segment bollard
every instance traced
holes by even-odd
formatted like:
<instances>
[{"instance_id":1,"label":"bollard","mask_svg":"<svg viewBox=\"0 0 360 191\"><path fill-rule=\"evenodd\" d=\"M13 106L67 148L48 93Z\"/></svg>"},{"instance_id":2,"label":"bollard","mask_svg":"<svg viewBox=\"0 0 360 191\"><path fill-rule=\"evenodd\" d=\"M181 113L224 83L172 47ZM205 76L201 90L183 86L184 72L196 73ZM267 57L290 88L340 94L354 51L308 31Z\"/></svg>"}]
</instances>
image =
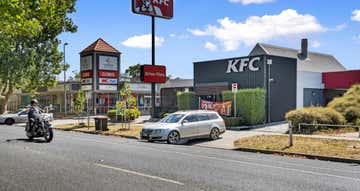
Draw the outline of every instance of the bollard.
<instances>
[{"instance_id":1,"label":"bollard","mask_svg":"<svg viewBox=\"0 0 360 191\"><path fill-rule=\"evenodd\" d=\"M293 145L293 128L290 120L289 123L289 147L292 147Z\"/></svg>"}]
</instances>

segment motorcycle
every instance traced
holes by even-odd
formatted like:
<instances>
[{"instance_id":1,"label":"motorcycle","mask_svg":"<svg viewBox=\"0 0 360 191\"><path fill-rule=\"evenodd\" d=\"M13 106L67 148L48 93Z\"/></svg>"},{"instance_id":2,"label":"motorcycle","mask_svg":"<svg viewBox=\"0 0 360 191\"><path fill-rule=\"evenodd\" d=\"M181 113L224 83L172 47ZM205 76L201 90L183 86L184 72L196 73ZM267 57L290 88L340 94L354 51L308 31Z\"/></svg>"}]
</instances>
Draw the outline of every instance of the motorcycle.
<instances>
[{"instance_id":1,"label":"motorcycle","mask_svg":"<svg viewBox=\"0 0 360 191\"><path fill-rule=\"evenodd\" d=\"M49 116L45 116L43 115L39 118L41 119L34 120L36 119L30 119L30 123L32 124L27 123L26 125L25 132L26 130L26 135L31 142L35 137L44 137L45 141L47 142L51 142L52 140L54 135L53 130L53 128L52 124L48 121L50 121ZM31 124L32 128L30 130L30 126Z\"/></svg>"}]
</instances>

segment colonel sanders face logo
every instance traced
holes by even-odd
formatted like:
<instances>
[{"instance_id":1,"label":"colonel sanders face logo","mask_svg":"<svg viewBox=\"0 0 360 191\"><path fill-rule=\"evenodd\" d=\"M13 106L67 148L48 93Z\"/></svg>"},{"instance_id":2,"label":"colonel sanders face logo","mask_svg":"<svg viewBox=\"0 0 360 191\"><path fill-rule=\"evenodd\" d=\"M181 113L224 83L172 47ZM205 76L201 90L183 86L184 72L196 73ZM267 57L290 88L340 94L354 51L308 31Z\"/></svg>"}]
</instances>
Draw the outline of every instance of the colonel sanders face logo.
<instances>
[{"instance_id":1,"label":"colonel sanders face logo","mask_svg":"<svg viewBox=\"0 0 360 191\"><path fill-rule=\"evenodd\" d=\"M161 9L158 7L154 5L152 5L151 0L141 0L141 5L137 5L136 10L137 11L145 12L147 13L154 14L160 16L162 16L163 15Z\"/></svg>"},{"instance_id":2,"label":"colonel sanders face logo","mask_svg":"<svg viewBox=\"0 0 360 191\"><path fill-rule=\"evenodd\" d=\"M142 2L141 11L146 12L152 12L153 10L153 6L151 4L151 0L142 0Z\"/></svg>"}]
</instances>

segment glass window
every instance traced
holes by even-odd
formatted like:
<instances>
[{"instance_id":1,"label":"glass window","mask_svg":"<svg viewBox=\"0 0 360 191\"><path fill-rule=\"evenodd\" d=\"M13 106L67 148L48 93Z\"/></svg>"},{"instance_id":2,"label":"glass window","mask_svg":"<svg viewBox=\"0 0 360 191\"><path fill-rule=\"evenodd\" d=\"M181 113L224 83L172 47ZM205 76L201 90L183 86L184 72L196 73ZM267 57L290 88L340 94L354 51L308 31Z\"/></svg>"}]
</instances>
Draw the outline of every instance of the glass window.
<instances>
[{"instance_id":1,"label":"glass window","mask_svg":"<svg viewBox=\"0 0 360 191\"><path fill-rule=\"evenodd\" d=\"M209 120L209 118L207 114L197 114L197 117L199 121L204 121Z\"/></svg>"},{"instance_id":2,"label":"glass window","mask_svg":"<svg viewBox=\"0 0 360 191\"><path fill-rule=\"evenodd\" d=\"M197 115L193 114L192 115L188 115L184 120L187 120L189 122L194 122L198 121Z\"/></svg>"},{"instance_id":3,"label":"glass window","mask_svg":"<svg viewBox=\"0 0 360 191\"><path fill-rule=\"evenodd\" d=\"M27 111L24 111L19 114L20 115L27 115L28 114Z\"/></svg>"},{"instance_id":4,"label":"glass window","mask_svg":"<svg viewBox=\"0 0 360 191\"><path fill-rule=\"evenodd\" d=\"M217 119L218 119L218 115L214 114L216 113L211 113L209 114L208 115L208 116L210 120Z\"/></svg>"},{"instance_id":5,"label":"glass window","mask_svg":"<svg viewBox=\"0 0 360 191\"><path fill-rule=\"evenodd\" d=\"M177 123L182 117L183 119L184 114L171 114L161 120L160 122L165 123Z\"/></svg>"}]
</instances>

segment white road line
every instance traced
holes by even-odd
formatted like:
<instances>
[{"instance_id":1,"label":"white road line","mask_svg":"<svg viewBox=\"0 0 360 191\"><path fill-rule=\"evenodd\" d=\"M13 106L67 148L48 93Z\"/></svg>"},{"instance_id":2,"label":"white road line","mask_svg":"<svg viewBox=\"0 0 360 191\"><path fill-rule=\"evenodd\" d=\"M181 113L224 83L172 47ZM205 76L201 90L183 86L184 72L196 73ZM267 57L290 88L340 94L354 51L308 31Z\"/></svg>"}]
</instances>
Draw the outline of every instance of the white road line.
<instances>
[{"instance_id":1,"label":"white road line","mask_svg":"<svg viewBox=\"0 0 360 191\"><path fill-rule=\"evenodd\" d=\"M303 170L292 168L275 166L257 163L241 161L234 160L230 159L226 159L208 156L193 154L183 153L177 152L177 154L180 154L190 156L215 160L230 162L243 164L250 165L254 165L263 167L279 169L297 172L309 174L325 176L337 178L350 180L360 182L360 179L358 178L349 177L345 176L331 174L318 172Z\"/></svg>"},{"instance_id":2,"label":"white road line","mask_svg":"<svg viewBox=\"0 0 360 191\"><path fill-rule=\"evenodd\" d=\"M189 153L185 153L188 151L183 149L177 148L177 150L180 150L185 152L170 151L167 149L160 150L160 149L149 146L145 147L140 145L130 145L132 147L142 148L147 149L154 150L159 152L170 153L174 153L178 154L195 156L202 157L208 157L205 155ZM302 167L300 166L321 170L326 170L335 172L352 173L356 174L359 172L356 172L341 170L330 169L318 167L314 167L305 165L300 165L283 162L276 162L274 163L283 164L297 166ZM79 139L86 141L90 141L93 142L106 144L117 145L125 144L129 145L128 143L115 142L99 141L94 140L81 137L76 138ZM285 167L281 167L269 165L266 166L277 168L292 170L293 171L299 169L294 169ZM247 163L247 162L230 159L224 159L218 158L216 159L226 160L230 160L234 162L241 163ZM254 159L258 161L263 161L260 159L250 158L242 156L238 158L247 159ZM257 163L248 162L249 163L252 164L257 164L261 165L263 164ZM360 182L360 179L358 179L349 177L347 178L355 179ZM264 160L264 162L275 162L268 160ZM305 171L308 172L312 172L316 173L318 172L310 171ZM299 170L300 173L304 170ZM338 176L341 177L347 177L345 176ZM332 176L336 176L338 175L334 175ZM68 138L70 137L65 137ZM215 158L217 157L212 157ZM325 174L327 173L322 173ZM328 174L331 175L333 174Z\"/></svg>"},{"instance_id":3,"label":"white road line","mask_svg":"<svg viewBox=\"0 0 360 191\"><path fill-rule=\"evenodd\" d=\"M139 172L129 170L121 168L105 165L103 164L95 163L96 166L99 166L105 168L119 171L123 172L140 176L153 179L158 180L175 184L179 185L184 186L184 183L179 182L174 180L164 178L156 176L144 174Z\"/></svg>"}]
</instances>

